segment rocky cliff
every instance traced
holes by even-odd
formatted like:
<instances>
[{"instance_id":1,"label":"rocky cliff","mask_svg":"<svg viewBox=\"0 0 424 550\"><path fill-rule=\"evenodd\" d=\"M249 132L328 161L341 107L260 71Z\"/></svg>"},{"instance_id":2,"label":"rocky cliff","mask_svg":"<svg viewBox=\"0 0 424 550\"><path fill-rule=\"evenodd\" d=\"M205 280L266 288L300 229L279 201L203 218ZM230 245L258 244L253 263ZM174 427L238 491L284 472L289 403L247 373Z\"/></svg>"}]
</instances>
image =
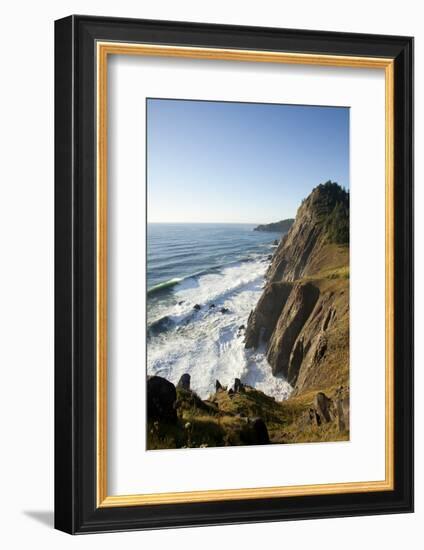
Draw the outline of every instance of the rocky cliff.
<instances>
[{"instance_id":1,"label":"rocky cliff","mask_svg":"<svg viewBox=\"0 0 424 550\"><path fill-rule=\"evenodd\" d=\"M259 225L253 229L255 230L253 231L271 232L284 233L288 232L294 221L294 219L286 219L278 222L274 222L272 223Z\"/></svg>"},{"instance_id":2,"label":"rocky cliff","mask_svg":"<svg viewBox=\"0 0 424 550\"><path fill-rule=\"evenodd\" d=\"M255 348L262 344L266 346L268 362L274 374L284 376L294 388L294 396L313 390L324 391L331 395L342 390L345 395L348 391L349 374L349 194L336 183L328 182L317 186L299 207L295 220L288 233L283 236L273 256L266 278L267 282L262 295L255 309L251 313L247 324L245 343L246 348Z\"/></svg>"},{"instance_id":3,"label":"rocky cliff","mask_svg":"<svg viewBox=\"0 0 424 550\"><path fill-rule=\"evenodd\" d=\"M149 377L147 383L148 449L252 445L349 440L349 194L335 183L328 182L315 188L299 207L296 218L288 233L282 237L272 257L262 294L254 310L250 313L245 332L245 348L265 347L268 361L274 375L285 377L294 388L289 399L278 401L236 379L231 387L223 387L217 380L215 392L203 401L190 386L189 373L183 375L177 385L157 376Z\"/></svg>"}]
</instances>

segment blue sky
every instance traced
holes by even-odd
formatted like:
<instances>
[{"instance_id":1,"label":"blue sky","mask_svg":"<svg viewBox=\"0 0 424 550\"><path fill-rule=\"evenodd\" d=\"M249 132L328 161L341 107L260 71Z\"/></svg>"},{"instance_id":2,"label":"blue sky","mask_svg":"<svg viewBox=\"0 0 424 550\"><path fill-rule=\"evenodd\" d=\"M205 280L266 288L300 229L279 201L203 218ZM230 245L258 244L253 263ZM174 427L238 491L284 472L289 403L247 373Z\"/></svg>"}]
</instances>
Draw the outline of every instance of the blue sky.
<instances>
[{"instance_id":1,"label":"blue sky","mask_svg":"<svg viewBox=\"0 0 424 550\"><path fill-rule=\"evenodd\" d=\"M301 201L317 185L328 180L336 181L345 188L349 187L349 108L217 102L147 99L147 156L148 222L188 222L267 223L294 216Z\"/></svg>"}]
</instances>

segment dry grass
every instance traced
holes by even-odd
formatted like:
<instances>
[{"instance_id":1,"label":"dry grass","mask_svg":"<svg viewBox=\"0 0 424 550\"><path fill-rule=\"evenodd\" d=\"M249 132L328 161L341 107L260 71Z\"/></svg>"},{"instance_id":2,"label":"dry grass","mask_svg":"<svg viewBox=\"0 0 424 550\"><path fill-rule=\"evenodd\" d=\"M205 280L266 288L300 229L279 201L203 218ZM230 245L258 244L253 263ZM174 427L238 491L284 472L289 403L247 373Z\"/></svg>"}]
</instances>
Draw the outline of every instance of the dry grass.
<instances>
[{"instance_id":1,"label":"dry grass","mask_svg":"<svg viewBox=\"0 0 424 550\"><path fill-rule=\"evenodd\" d=\"M317 279L326 277L326 272L330 272L334 270L348 268L349 264L349 248L347 245L325 244L320 248L318 253L312 258L307 273L308 277L312 277Z\"/></svg>"},{"instance_id":2,"label":"dry grass","mask_svg":"<svg viewBox=\"0 0 424 550\"><path fill-rule=\"evenodd\" d=\"M313 406L314 397L319 391L333 399L341 386L345 397L349 392L349 247L344 245L325 244L311 262L306 280L312 281L322 292L331 295L333 306L337 309L338 317L326 332L328 343L324 361L318 363L308 377L303 386L288 400L279 402L261 392L246 386L244 392L230 395L225 391L220 391L210 396L208 400L202 400L193 393L178 389L177 401L178 421L173 425L154 423L149 424L147 436L147 449L160 449L196 447L212 447L248 444L245 435L247 419L259 417L266 423L271 443L278 444L337 441L349 441L349 431L340 432L336 420L325 424L318 425L309 419L309 411Z\"/></svg>"},{"instance_id":3,"label":"dry grass","mask_svg":"<svg viewBox=\"0 0 424 550\"><path fill-rule=\"evenodd\" d=\"M246 444L246 429L248 418L261 417L267 425L271 443L282 444L349 440L349 432L339 432L336 421L318 426L309 422L308 412L317 391L311 391L283 402L279 402L261 392L247 386L244 392L231 396L225 391L218 392L211 397L212 406L207 409L192 407L181 407L177 424L173 425L157 423L150 423L148 427L147 449L159 449L203 447L237 446ZM332 397L338 387L326 388L326 395Z\"/></svg>"}]
</instances>

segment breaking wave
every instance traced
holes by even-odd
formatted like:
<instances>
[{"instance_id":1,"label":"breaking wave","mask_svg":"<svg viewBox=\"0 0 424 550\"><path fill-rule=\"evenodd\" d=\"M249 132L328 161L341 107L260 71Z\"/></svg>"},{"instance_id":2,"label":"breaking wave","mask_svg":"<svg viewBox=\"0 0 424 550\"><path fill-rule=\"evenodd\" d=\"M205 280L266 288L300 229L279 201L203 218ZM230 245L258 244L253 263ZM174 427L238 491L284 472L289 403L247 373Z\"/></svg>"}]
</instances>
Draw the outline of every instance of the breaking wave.
<instances>
[{"instance_id":1,"label":"breaking wave","mask_svg":"<svg viewBox=\"0 0 424 550\"><path fill-rule=\"evenodd\" d=\"M176 383L183 373L190 373L192 386L203 399L213 392L216 378L224 385L231 384L236 377L278 399L288 398L292 387L284 380L273 376L265 355L265 350L245 350L244 345L244 331L250 311L254 308L262 292L265 272L269 264L269 257L262 252L185 277L175 277L148 290L148 373L163 376ZM167 297L160 297L160 291L167 291Z\"/></svg>"}]
</instances>

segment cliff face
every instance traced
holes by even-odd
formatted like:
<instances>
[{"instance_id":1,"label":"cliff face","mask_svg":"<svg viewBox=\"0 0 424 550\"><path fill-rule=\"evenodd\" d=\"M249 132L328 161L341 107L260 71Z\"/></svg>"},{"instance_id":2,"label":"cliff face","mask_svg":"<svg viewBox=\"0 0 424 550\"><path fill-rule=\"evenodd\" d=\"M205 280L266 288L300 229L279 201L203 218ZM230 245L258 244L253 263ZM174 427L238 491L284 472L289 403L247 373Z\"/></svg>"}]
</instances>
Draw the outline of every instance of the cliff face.
<instances>
[{"instance_id":1,"label":"cliff face","mask_svg":"<svg viewBox=\"0 0 424 550\"><path fill-rule=\"evenodd\" d=\"M247 324L245 344L247 348L255 348L264 343L267 347L267 358L274 375L283 375L294 388L294 396L309 390L325 390L330 394L349 384L348 362L349 340L349 194L335 183L328 182L315 188L299 207L295 221L288 233L283 236L274 254L266 276L267 282L262 295L255 309L251 313Z\"/></svg>"}]
</instances>

